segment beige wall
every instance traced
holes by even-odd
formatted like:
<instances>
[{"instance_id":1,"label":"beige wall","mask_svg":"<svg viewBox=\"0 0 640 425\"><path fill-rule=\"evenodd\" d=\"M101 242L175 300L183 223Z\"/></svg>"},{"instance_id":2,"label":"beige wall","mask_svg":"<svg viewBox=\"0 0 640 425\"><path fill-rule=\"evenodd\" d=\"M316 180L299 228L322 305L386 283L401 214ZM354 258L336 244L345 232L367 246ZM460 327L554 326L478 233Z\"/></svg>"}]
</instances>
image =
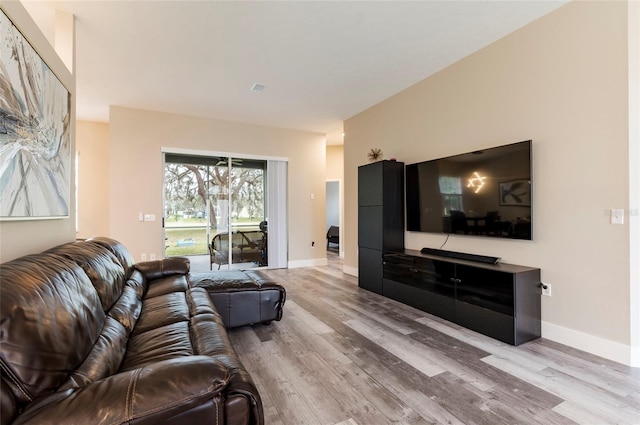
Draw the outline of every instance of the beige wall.
<instances>
[{"instance_id":1,"label":"beige wall","mask_svg":"<svg viewBox=\"0 0 640 425\"><path fill-rule=\"evenodd\" d=\"M331 181L342 181L344 177L344 145L328 145L326 148L326 180Z\"/></svg>"},{"instance_id":2,"label":"beige wall","mask_svg":"<svg viewBox=\"0 0 640 425\"><path fill-rule=\"evenodd\" d=\"M76 131L76 149L78 157L78 225L77 238L85 238L109 235L109 125L105 123L78 121Z\"/></svg>"},{"instance_id":3,"label":"beige wall","mask_svg":"<svg viewBox=\"0 0 640 425\"><path fill-rule=\"evenodd\" d=\"M373 147L380 147L386 156L410 163L533 138L534 241L510 241L452 235L444 248L451 250L498 256L508 263L540 267L543 281L552 284L552 297L542 297L543 335L624 362L628 362L630 330L630 283L629 226L609 224L608 209L629 207L629 138L627 44L627 2L572 2L345 122L345 272L357 272L357 166L367 163L367 151ZM407 248L438 247L445 242L445 235L406 232Z\"/></svg>"},{"instance_id":4,"label":"beige wall","mask_svg":"<svg viewBox=\"0 0 640 425\"><path fill-rule=\"evenodd\" d=\"M640 2L634 1L629 3L629 28L628 32L629 66L629 193L630 265L630 279L631 339L633 366L640 367L640 212L640 121L637 117L640 117Z\"/></svg>"},{"instance_id":5,"label":"beige wall","mask_svg":"<svg viewBox=\"0 0 640 425\"><path fill-rule=\"evenodd\" d=\"M326 164L325 138L323 134L251 125L116 107L110 107L110 150L109 154L110 212L110 236L123 242L138 260L141 253L163 255L164 242L161 229L162 207L162 148L185 149L206 152L221 152L288 159L288 190L289 262L291 266L318 264L326 262L324 243L326 230L324 226L325 219L324 202ZM138 222L139 212L156 215L157 222ZM310 246L312 241L316 242L314 247Z\"/></svg>"},{"instance_id":6,"label":"beige wall","mask_svg":"<svg viewBox=\"0 0 640 425\"><path fill-rule=\"evenodd\" d=\"M56 245L70 241L75 238L75 208L73 176L75 171L72 160L70 195L70 218L47 220L10 221L0 222L0 262L4 262L25 254L38 252ZM52 70L71 93L71 150L72 156L75 149L75 79L60 59L51 45L37 27L20 2L12 1L1 1L0 5L4 11Z\"/></svg>"}]
</instances>

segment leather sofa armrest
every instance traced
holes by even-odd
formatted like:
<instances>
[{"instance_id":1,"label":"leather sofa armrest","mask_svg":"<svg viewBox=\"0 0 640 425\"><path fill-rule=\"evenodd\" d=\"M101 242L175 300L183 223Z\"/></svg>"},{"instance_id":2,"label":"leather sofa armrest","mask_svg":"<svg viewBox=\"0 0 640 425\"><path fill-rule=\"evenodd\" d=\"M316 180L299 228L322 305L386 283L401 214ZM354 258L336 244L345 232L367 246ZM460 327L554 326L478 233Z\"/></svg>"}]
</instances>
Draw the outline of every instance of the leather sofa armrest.
<instances>
[{"instance_id":1,"label":"leather sofa armrest","mask_svg":"<svg viewBox=\"0 0 640 425\"><path fill-rule=\"evenodd\" d=\"M103 424L159 424L170 418L180 415L182 423L196 423L205 415L210 419L210 423L224 423L224 409L221 392L230 382L230 374L227 368L209 356L188 356L180 358L162 361L140 368L117 374L90 384L78 390L61 391L34 403L20 415L12 425L32 423L57 425L62 423L70 425Z\"/></svg>"},{"instance_id":2,"label":"leather sofa armrest","mask_svg":"<svg viewBox=\"0 0 640 425\"><path fill-rule=\"evenodd\" d=\"M134 268L138 270L149 280L153 280L172 275L179 274L185 275L189 273L190 269L190 262L188 258L184 257L170 257L165 259L143 262L135 264Z\"/></svg>"}]
</instances>

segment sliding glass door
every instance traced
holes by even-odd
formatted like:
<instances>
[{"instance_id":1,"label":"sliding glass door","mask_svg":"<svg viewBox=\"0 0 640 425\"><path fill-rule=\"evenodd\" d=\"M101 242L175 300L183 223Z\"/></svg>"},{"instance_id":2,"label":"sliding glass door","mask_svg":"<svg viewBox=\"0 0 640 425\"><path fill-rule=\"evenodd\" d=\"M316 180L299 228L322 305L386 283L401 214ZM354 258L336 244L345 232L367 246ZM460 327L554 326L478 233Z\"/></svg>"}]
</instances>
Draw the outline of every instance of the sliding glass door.
<instances>
[{"instance_id":1,"label":"sliding glass door","mask_svg":"<svg viewBox=\"0 0 640 425\"><path fill-rule=\"evenodd\" d=\"M215 269L246 268L267 266L266 183L266 161L239 158L174 154L166 153L165 158L165 191L164 195L166 256L208 255L209 267Z\"/></svg>"}]
</instances>

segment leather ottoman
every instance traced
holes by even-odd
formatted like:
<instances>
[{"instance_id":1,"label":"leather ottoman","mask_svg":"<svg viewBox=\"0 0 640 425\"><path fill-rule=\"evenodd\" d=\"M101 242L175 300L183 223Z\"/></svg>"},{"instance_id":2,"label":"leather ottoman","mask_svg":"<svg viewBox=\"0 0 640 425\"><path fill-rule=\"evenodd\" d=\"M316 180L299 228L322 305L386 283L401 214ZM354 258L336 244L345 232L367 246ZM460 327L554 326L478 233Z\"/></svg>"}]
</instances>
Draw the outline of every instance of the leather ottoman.
<instances>
[{"instance_id":1,"label":"leather ottoman","mask_svg":"<svg viewBox=\"0 0 640 425\"><path fill-rule=\"evenodd\" d=\"M241 326L261 323L268 324L272 321L281 319L286 296L285 288L272 280L262 272L254 270L246 271L220 271L196 273L190 273L189 278L191 287L198 287L203 288L207 291L227 328L233 328Z\"/></svg>"}]
</instances>

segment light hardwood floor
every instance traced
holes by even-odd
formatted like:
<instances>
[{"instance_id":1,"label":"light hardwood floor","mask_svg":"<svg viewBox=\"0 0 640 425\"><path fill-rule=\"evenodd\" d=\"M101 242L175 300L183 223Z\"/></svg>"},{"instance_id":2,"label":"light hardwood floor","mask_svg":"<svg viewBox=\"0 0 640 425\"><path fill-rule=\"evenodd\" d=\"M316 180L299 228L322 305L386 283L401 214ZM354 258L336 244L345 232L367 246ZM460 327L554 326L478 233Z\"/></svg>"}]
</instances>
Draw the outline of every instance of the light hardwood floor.
<instances>
[{"instance_id":1,"label":"light hardwood floor","mask_svg":"<svg viewBox=\"0 0 640 425\"><path fill-rule=\"evenodd\" d=\"M332 254L329 266L265 271L288 290L283 319L268 326L260 325L230 330L230 337L239 355L256 382L263 400L267 425L337 424L342 425L424 424L640 424L640 371L543 339L513 347L373 293L358 288L356 278L343 274L340 260Z\"/></svg>"}]
</instances>

